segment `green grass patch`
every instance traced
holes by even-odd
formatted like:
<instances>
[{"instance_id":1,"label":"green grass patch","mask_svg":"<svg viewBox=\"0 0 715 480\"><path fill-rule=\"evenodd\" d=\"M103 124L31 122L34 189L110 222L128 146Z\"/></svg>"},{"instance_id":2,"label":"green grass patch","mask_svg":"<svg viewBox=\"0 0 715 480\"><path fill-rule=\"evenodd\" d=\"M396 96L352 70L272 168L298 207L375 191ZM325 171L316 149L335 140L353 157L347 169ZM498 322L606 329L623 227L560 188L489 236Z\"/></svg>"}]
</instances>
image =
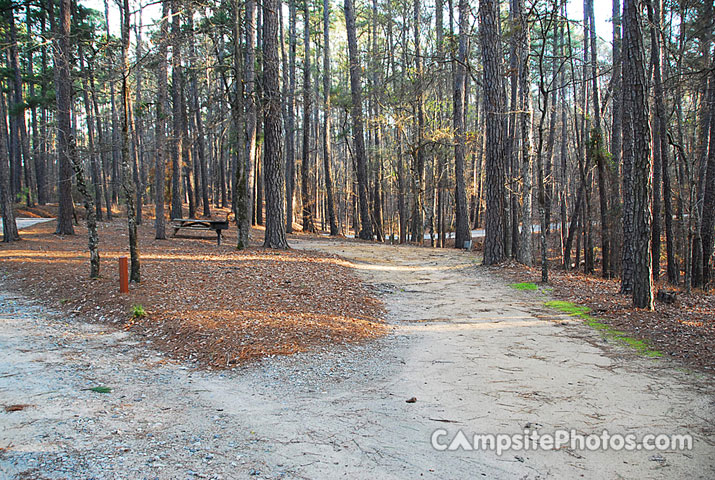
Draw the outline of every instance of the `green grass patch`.
<instances>
[{"instance_id":1,"label":"green grass patch","mask_svg":"<svg viewBox=\"0 0 715 480\"><path fill-rule=\"evenodd\" d=\"M146 316L146 312L143 306L139 304L140 305L133 305L132 310L132 318L141 318Z\"/></svg>"},{"instance_id":2,"label":"green grass patch","mask_svg":"<svg viewBox=\"0 0 715 480\"><path fill-rule=\"evenodd\" d=\"M85 389L96 393L101 393L106 394L111 393L112 389L110 387L102 386L98 386L90 388Z\"/></svg>"},{"instance_id":3,"label":"green grass patch","mask_svg":"<svg viewBox=\"0 0 715 480\"><path fill-rule=\"evenodd\" d=\"M545 306L582 319L592 328L599 331L604 337L620 344L634 349L638 354L652 358L662 357L662 353L653 349L645 342L629 336L625 332L617 330L601 321L597 318L587 315L591 310L587 307L564 301L555 301L545 301Z\"/></svg>"},{"instance_id":4,"label":"green grass patch","mask_svg":"<svg viewBox=\"0 0 715 480\"><path fill-rule=\"evenodd\" d=\"M510 284L509 286L515 289L520 290L538 290L538 286L536 284L529 282L524 282L522 283Z\"/></svg>"}]
</instances>

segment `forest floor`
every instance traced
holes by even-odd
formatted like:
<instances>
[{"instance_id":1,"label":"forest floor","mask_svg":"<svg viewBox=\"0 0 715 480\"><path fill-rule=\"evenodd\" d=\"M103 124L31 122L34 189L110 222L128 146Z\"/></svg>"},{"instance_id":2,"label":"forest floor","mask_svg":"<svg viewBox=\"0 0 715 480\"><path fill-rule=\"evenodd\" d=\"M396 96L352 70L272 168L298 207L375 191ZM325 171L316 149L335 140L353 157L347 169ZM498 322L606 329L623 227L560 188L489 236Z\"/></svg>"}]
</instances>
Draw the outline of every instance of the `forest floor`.
<instances>
[{"instance_id":1,"label":"forest floor","mask_svg":"<svg viewBox=\"0 0 715 480\"><path fill-rule=\"evenodd\" d=\"M382 305L361 282L357 281L350 267L337 256L297 250L275 251L259 248L236 251L236 227L225 232L221 247L216 244L216 233L208 231L191 232L171 238L172 229L167 225L168 240L154 240L153 219L147 219L139 228L142 283L131 285L129 295L119 294L118 258L129 254L126 220L119 218L99 224L101 266L100 279L89 280L86 228L75 226L75 236L54 236L56 222L44 223L21 231L22 241L2 246L0 259L5 284L50 308L58 309L72 318L79 317L129 330L149 340L171 358L217 368L227 368L254 358L293 353L327 345L361 342L386 333Z\"/></svg>"},{"instance_id":2,"label":"forest floor","mask_svg":"<svg viewBox=\"0 0 715 480\"><path fill-rule=\"evenodd\" d=\"M522 291L512 288L500 269L480 268L478 256L461 252L298 236L289 238L293 250L279 257L302 268L284 271L261 256L272 254L254 248L244 260L215 245L215 239L172 239L155 247L164 253L149 253L152 240L142 239L145 258L144 283L129 295L144 302L149 315L122 329L131 301L105 313L101 305L74 300L73 282L81 284L87 268L85 256L60 252L56 244L45 255L60 263L66 302L47 302L57 295L47 278L22 272L29 259L2 247L4 275L0 305L0 404L7 409L0 416L4 429L0 437L0 473L17 478L398 478L712 478L715 473L715 386L712 375L684 368L677 360L644 356L575 318L544 307L545 291ZM265 297L237 276L220 272L246 262L264 290L273 284L304 282L266 295L267 301L295 288L296 311L273 311L276 318L288 317L318 302L305 322L309 332L328 331L329 339L311 334L295 355L256 354L262 361L240 361L218 370L198 366L225 366L226 357L201 355L201 338L220 318L200 323L198 340L183 332L192 349L175 351L165 340L170 332L143 326L147 323L167 324L160 310L171 301L188 311L206 295L216 301L237 280L239 293L227 299L223 310L232 310L231 302L256 302ZM631 451L562 449L555 451L435 451L429 442L433 432L442 427L450 439L458 428L466 434L574 431L581 433L689 433L695 438L693 451ZM170 280L192 283L197 270L207 278L191 289L167 298L142 297L141 289L163 277L160 263L190 263ZM350 309L355 298L365 301L365 312L328 311L335 300ZM26 252L32 236L44 236L52 224L37 225L24 232ZM104 242L105 276L116 276L109 266L122 251L108 251ZM182 248L194 256L198 247L209 257L224 255L223 260L182 257ZM116 278L99 284L111 300ZM333 289L319 299L311 284ZM350 290L340 291L341 282L326 279L342 275ZM277 353L287 353L283 340L273 343ZM26 288L42 280L46 292ZM270 317L259 317L254 328L266 321L274 332ZM111 230L103 238L122 234Z\"/></svg>"}]
</instances>

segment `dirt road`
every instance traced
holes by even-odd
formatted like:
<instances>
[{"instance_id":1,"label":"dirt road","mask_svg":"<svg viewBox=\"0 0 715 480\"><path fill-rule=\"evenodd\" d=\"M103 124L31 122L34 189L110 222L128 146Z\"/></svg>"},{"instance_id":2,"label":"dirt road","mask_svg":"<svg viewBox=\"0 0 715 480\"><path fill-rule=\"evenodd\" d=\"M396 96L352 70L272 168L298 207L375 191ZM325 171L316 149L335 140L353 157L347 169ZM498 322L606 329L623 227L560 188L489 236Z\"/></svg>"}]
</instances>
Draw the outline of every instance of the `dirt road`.
<instances>
[{"instance_id":1,"label":"dirt road","mask_svg":"<svg viewBox=\"0 0 715 480\"><path fill-rule=\"evenodd\" d=\"M365 280L374 285L385 301L394 333L374 343L268 360L239 370L219 373L198 371L171 363L132 336L40 310L23 299L6 293L0 300L0 405L29 404L23 411L0 413L0 477L35 478L360 478L369 479L436 478L713 478L715 474L715 404L712 378L680 369L669 361L643 358L624 348L607 344L595 330L543 309L537 293L515 291L474 263L476 257L457 252L323 240L292 240L293 247L337 253L352 261ZM541 434L574 429L580 434L600 434L605 428L612 434L691 434L694 442L692 451L594 451L565 448L555 451L436 451L429 439L437 429L445 430L439 441L448 442L459 428L469 437L474 433L516 434L536 430ZM95 393L87 388L110 385L112 393Z\"/></svg>"}]
</instances>

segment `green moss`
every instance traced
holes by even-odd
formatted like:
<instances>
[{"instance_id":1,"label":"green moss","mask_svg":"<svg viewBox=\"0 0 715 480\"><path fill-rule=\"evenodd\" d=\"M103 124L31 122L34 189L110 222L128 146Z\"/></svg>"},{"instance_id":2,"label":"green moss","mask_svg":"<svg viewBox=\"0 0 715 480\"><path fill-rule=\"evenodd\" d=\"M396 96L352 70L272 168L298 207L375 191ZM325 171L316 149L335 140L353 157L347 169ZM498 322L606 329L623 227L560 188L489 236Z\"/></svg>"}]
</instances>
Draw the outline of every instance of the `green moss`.
<instances>
[{"instance_id":1,"label":"green moss","mask_svg":"<svg viewBox=\"0 0 715 480\"><path fill-rule=\"evenodd\" d=\"M599 330L606 331L610 329L611 328L607 325L595 319L589 317L586 321L587 324L593 328Z\"/></svg>"},{"instance_id":2,"label":"green moss","mask_svg":"<svg viewBox=\"0 0 715 480\"><path fill-rule=\"evenodd\" d=\"M592 328L599 331L605 338L616 342L634 349L639 354L647 357L654 358L661 357L662 353L651 348L646 342L630 337L625 332L617 330L597 319L587 314L591 311L588 307L582 306L569 302L556 300L545 302L545 306L582 319Z\"/></svg>"},{"instance_id":3,"label":"green moss","mask_svg":"<svg viewBox=\"0 0 715 480\"><path fill-rule=\"evenodd\" d=\"M591 311L588 307L580 306L570 302L554 300L555 301L549 301L545 303L546 306L574 316L579 316L583 317Z\"/></svg>"},{"instance_id":4,"label":"green moss","mask_svg":"<svg viewBox=\"0 0 715 480\"><path fill-rule=\"evenodd\" d=\"M524 283L519 283L508 285L511 287L518 290L537 290L538 288L539 287L535 284L530 282L522 282Z\"/></svg>"}]
</instances>

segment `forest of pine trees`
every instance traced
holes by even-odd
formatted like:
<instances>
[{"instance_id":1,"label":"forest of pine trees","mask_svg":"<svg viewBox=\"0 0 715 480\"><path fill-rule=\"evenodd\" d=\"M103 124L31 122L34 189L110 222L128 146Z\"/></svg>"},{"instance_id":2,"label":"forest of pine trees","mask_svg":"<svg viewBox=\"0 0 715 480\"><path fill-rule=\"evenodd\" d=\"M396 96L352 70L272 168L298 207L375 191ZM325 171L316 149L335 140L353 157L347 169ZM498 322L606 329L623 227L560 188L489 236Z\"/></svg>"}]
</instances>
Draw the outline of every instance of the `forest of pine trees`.
<instances>
[{"instance_id":1,"label":"forest of pine trees","mask_svg":"<svg viewBox=\"0 0 715 480\"><path fill-rule=\"evenodd\" d=\"M57 234L74 235L75 202L86 211L92 276L99 275L101 245L96 225L121 213L127 222L132 281L140 281L140 247L137 232L144 212L154 211L156 239L166 239L167 221L175 217L210 217L215 208L232 208L240 248L248 247L251 225L265 225L265 247L287 248L286 234L299 229L385 242L464 247L472 229L484 229L484 263L490 265L510 259L539 267L545 283L553 266L621 279L622 291L632 296L635 307L653 309L655 285L666 283L689 290L712 282L715 235L715 70L713 5L711 1L613 0L609 8L612 36L602 37L591 0L583 1L583 16L574 19L565 0L363 0L217 1L3 0L2 7L3 64L0 103L0 201L6 242L19 240L13 205L58 204Z\"/></svg>"}]
</instances>

